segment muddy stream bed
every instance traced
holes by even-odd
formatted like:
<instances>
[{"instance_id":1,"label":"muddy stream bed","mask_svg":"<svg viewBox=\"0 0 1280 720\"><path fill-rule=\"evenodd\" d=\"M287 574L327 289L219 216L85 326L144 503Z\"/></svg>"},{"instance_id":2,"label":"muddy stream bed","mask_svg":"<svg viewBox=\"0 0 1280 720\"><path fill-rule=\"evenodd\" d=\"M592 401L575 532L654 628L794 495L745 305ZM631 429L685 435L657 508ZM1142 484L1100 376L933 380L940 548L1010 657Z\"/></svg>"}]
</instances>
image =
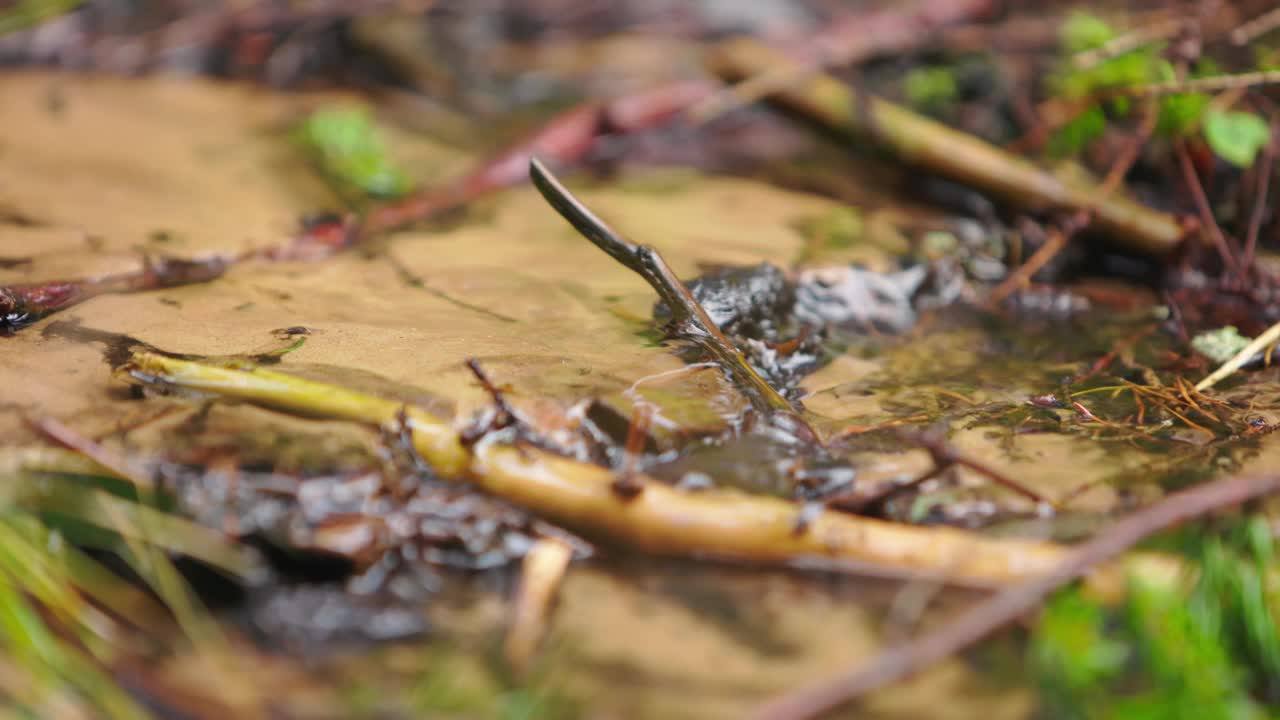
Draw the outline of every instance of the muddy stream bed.
<instances>
[{"instance_id":1,"label":"muddy stream bed","mask_svg":"<svg viewBox=\"0 0 1280 720\"><path fill-rule=\"evenodd\" d=\"M548 521L500 499L440 479L386 427L283 411L217 394L139 382L119 355L144 349L227 367L255 366L416 406L462 428L495 406L467 361L475 362L522 421L546 437L574 437L589 423L597 456L623 475L638 469L697 494L707 483L790 498L796 446L742 424L752 411L740 388L654 320L654 292L633 272L591 246L528 185L498 191L427 223L321 259L246 259L209 282L97 295L0 339L0 453L6 473L44 491L71 471L35 453L50 446L46 418L161 484L159 506L253 555L238 577L197 554L176 564L209 611L199 622L167 619L106 664L115 680L162 717L740 718L761 702L927 629L978 594L939 577L909 579L887 568L781 567L712 558L665 558ZM952 526L993 538L1072 543L1089 537L1116 516L1207 478L1276 466L1280 397L1273 368L1230 379L1213 395L1225 410L1200 412L1135 390L1212 369L1184 364L1161 297L1132 283L1085 272L1080 281L990 312L965 299L912 306L902 328L867 322L823 329L816 362L787 389L825 445L830 486L800 500L855 490L877 517L924 527ZM145 258L198 260L271 248L297 231L299 219L342 204L288 134L309 110L359 100L340 92L284 92L204 79L88 77L26 69L0 77L0 287L136 272ZM912 179L874 159L832 159L827 143L778 130L822 162L780 160L763 170L725 174L641 162L613 174L564 174L577 197L628 239L658 248L680 278L768 262L792 274L856 263L890 277L905 256L945 258L967 242L987 249L984 226L897 196ZM1025 630L1017 627L910 680L870 696L848 718L1026 718L1037 704L1022 652ZM558 587L535 655L517 673L505 648L526 551L554 537L575 555ZM485 156L484 144L451 143L385 123L393 154L424 185L457 176ZM1022 486L1011 490L971 467L953 466L911 490L884 492L931 470L934 456L902 430L924 431ZM643 414L647 428L635 459L628 428ZM107 543L94 556L127 575ZM843 512L796 503L797 513Z\"/></svg>"}]
</instances>

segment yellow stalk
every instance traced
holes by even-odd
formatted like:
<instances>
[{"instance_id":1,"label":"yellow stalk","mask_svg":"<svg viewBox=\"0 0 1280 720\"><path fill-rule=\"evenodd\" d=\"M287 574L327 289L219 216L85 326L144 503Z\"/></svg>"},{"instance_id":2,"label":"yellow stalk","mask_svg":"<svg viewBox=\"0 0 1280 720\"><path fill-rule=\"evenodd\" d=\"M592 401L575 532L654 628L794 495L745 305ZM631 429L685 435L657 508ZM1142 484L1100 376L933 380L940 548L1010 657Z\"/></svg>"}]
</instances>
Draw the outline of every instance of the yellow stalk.
<instances>
[{"instance_id":1,"label":"yellow stalk","mask_svg":"<svg viewBox=\"0 0 1280 720\"><path fill-rule=\"evenodd\" d=\"M825 559L890 575L924 575L957 584L976 586L1001 585L1048 572L1066 557L1067 547L1048 542L988 538L958 529L918 527L826 511L800 530L800 506L790 501L729 490L683 491L641 475L644 491L626 500L612 488L616 477L609 469L558 456L540 449L483 442L467 449L450 423L414 407L329 385L256 368L228 369L141 351L122 369L134 379L198 389L294 413L383 425L397 422L403 412L417 451L446 479L464 481L567 528L601 539L664 555L703 556L777 564ZM1172 559L1135 555L1127 566L1110 566L1095 573L1106 593L1121 587L1124 573L1132 571L1163 583L1178 572Z\"/></svg>"}]
</instances>

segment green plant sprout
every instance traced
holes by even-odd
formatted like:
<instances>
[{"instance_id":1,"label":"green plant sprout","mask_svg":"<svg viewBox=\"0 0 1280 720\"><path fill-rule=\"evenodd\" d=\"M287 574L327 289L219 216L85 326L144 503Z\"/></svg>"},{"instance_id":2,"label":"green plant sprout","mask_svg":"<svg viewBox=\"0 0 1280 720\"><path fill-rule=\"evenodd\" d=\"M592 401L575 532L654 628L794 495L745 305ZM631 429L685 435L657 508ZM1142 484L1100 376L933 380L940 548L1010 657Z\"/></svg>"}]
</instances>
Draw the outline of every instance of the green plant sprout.
<instances>
[{"instance_id":1,"label":"green plant sprout","mask_svg":"<svg viewBox=\"0 0 1280 720\"><path fill-rule=\"evenodd\" d=\"M1098 720L1114 718L1184 718L1202 720L1226 720L1278 717L1272 709L1280 698L1280 593L1274 583L1275 548L1268 519L1256 515L1239 522L1225 533L1187 532L1180 540L1196 563L1196 580L1179 590L1132 582L1123 607L1108 608L1072 589L1059 594L1045 609L1029 650L1047 717Z\"/></svg>"},{"instance_id":2,"label":"green plant sprout","mask_svg":"<svg viewBox=\"0 0 1280 720\"><path fill-rule=\"evenodd\" d=\"M361 106L339 106L315 111L302 122L297 131L298 139L314 158L325 174L338 183L355 189L367 195L380 198L392 198L401 196L412 190L413 184L409 177L392 159L368 109Z\"/></svg>"},{"instance_id":3,"label":"green plant sprout","mask_svg":"<svg viewBox=\"0 0 1280 720\"><path fill-rule=\"evenodd\" d=\"M1059 42L1069 57L1049 80L1050 90L1055 96L1080 105L1069 120L1057 129L1049 143L1050 152L1060 157L1075 154L1103 135L1111 119L1127 117L1133 112L1134 99L1123 94L1125 90L1177 80L1175 65L1165 56L1167 42L1153 42L1081 67L1068 59L1081 53L1100 50L1120 37L1120 33L1103 19L1078 10L1064 22L1059 34ZM1210 96L1200 92L1175 92L1158 98L1156 134L1172 138L1201 136L1213 152L1224 161L1241 168L1252 167L1260 150L1269 142L1271 133L1266 121L1256 113L1215 107ZM1188 71L1188 78L1218 77L1224 72L1212 58L1201 58ZM1259 67L1263 68L1264 56L1259 56Z\"/></svg>"}]
</instances>

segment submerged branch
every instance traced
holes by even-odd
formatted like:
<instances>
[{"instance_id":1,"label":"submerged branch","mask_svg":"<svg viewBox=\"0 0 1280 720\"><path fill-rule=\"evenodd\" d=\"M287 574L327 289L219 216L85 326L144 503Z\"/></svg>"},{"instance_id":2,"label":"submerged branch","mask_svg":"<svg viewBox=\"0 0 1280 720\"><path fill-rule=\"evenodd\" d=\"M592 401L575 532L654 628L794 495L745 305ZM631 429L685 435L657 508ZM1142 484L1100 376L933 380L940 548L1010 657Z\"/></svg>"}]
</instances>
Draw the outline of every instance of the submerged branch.
<instances>
[{"instance_id":1,"label":"submerged branch","mask_svg":"<svg viewBox=\"0 0 1280 720\"><path fill-rule=\"evenodd\" d=\"M908 162L989 193L1009 203L1025 208L1074 212L1093 209L1095 226L1133 250L1156 256L1167 255L1178 246L1185 232L1175 217L1119 196L1096 200L1099 194L1094 184L1069 183L978 138L950 128L883 99L851 91L842 81L821 73L800 84L781 90L772 96L780 104L838 132L863 137L870 137ZM718 45L707 60L713 72L730 82L793 64L790 59L753 39L735 39Z\"/></svg>"},{"instance_id":2,"label":"submerged branch","mask_svg":"<svg viewBox=\"0 0 1280 720\"><path fill-rule=\"evenodd\" d=\"M1025 540L991 539L958 529L915 527L834 512L823 513L797 533L800 506L781 499L726 490L686 492L646 476L638 475L645 491L625 500L614 489L616 474L609 469L562 457L535 447L516 447L482 439L468 450L451 424L416 407L334 386L261 369L220 367L138 351L121 371L137 381L186 387L306 416L347 420L406 429L417 451L443 478L465 482L566 528L661 555L723 558L757 563L796 564L825 558L894 575L926 576L953 584L986 587L1039 576L1059 564L1070 551L1054 543ZM1096 570L1091 577L1106 594L1130 572L1164 583L1177 574L1177 564L1164 557L1144 555Z\"/></svg>"}]
</instances>

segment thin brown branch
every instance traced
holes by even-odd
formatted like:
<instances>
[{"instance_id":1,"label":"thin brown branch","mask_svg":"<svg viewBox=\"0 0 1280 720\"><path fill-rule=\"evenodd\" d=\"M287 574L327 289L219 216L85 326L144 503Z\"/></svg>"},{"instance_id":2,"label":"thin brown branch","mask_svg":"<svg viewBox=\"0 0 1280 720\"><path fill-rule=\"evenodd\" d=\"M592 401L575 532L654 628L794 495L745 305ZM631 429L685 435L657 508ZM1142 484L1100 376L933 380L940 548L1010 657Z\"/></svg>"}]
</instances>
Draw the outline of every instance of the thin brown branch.
<instances>
[{"instance_id":1,"label":"thin brown branch","mask_svg":"<svg viewBox=\"0 0 1280 720\"><path fill-rule=\"evenodd\" d=\"M1117 36L1099 47L1075 54L1071 59L1072 65L1077 69L1089 69L1102 62L1155 42L1171 38L1180 32L1186 20L1176 17L1170 17L1156 22L1142 25L1129 32Z\"/></svg>"},{"instance_id":2,"label":"thin brown branch","mask_svg":"<svg viewBox=\"0 0 1280 720\"><path fill-rule=\"evenodd\" d=\"M128 481L140 490L152 491L156 485L153 478L124 459L108 451L96 442L84 437L61 422L51 417L28 420L30 426L42 435L65 448L79 453L109 470L119 478Z\"/></svg>"},{"instance_id":3,"label":"thin brown branch","mask_svg":"<svg viewBox=\"0 0 1280 720\"><path fill-rule=\"evenodd\" d=\"M508 402L502 389L493 383L476 359L468 358L464 363L493 401L493 413L483 417L480 422L459 432L464 445L472 445L490 432L517 425L520 420Z\"/></svg>"},{"instance_id":4,"label":"thin brown branch","mask_svg":"<svg viewBox=\"0 0 1280 720\"><path fill-rule=\"evenodd\" d=\"M1247 230L1242 262L1243 278L1246 282L1254 263L1256 246L1267 205L1270 178L1276 154L1276 145L1277 125L1274 120L1271 125L1271 136L1263 152L1261 160L1256 169L1258 176L1258 189L1253 205ZM1280 11L1276 11L1277 17L1280 17Z\"/></svg>"},{"instance_id":5,"label":"thin brown branch","mask_svg":"<svg viewBox=\"0 0 1280 720\"><path fill-rule=\"evenodd\" d=\"M865 488L855 485L853 489L821 499L825 505L860 514L879 515L885 503L900 493L916 488L928 481L939 476L948 469L950 465L941 465L935 462L929 469L908 480L901 482L888 483L887 487Z\"/></svg>"},{"instance_id":6,"label":"thin brown branch","mask_svg":"<svg viewBox=\"0 0 1280 720\"><path fill-rule=\"evenodd\" d=\"M1240 266L1213 214L1212 208L1184 140L1175 144L1175 151L1182 173L1194 200L1203 230L1208 236L1218 253L1226 270L1236 277L1240 278Z\"/></svg>"},{"instance_id":7,"label":"thin brown branch","mask_svg":"<svg viewBox=\"0 0 1280 720\"><path fill-rule=\"evenodd\" d=\"M1224 75L1218 75L1113 89L1090 96L1091 100L1100 101L1116 97L1153 97L1177 93L1215 93L1234 89L1249 88L1280 83L1280 70L1267 70Z\"/></svg>"},{"instance_id":8,"label":"thin brown branch","mask_svg":"<svg viewBox=\"0 0 1280 720\"><path fill-rule=\"evenodd\" d=\"M939 434L924 432L899 431L903 438L929 452L935 467L941 469L955 465L966 467L996 483L1038 504L1053 508L1053 502L1039 493L1025 486L983 462L962 453L944 440Z\"/></svg>"},{"instance_id":9,"label":"thin brown branch","mask_svg":"<svg viewBox=\"0 0 1280 720\"><path fill-rule=\"evenodd\" d=\"M1068 386L1077 384L1095 376L1107 368L1122 351L1126 350L1155 331L1160 326L1152 324L1134 334L1122 339L1110 350L1096 360L1083 372L1069 380Z\"/></svg>"},{"instance_id":10,"label":"thin brown branch","mask_svg":"<svg viewBox=\"0 0 1280 720\"><path fill-rule=\"evenodd\" d=\"M986 308L995 308L1013 293L1028 284L1033 276L1052 260L1066 247L1074 233L1069 233L1059 228L1050 228L1047 241L1024 263L1018 267L1000 282L988 295L985 301Z\"/></svg>"},{"instance_id":11,"label":"thin brown branch","mask_svg":"<svg viewBox=\"0 0 1280 720\"><path fill-rule=\"evenodd\" d=\"M1245 45L1260 36L1280 26L1280 8L1274 8L1240 25L1233 30L1230 35L1231 42L1237 45Z\"/></svg>"},{"instance_id":12,"label":"thin brown branch","mask_svg":"<svg viewBox=\"0 0 1280 720\"><path fill-rule=\"evenodd\" d=\"M214 280L236 263L252 261L319 261L368 242L376 236L426 220L504 188L527 182L529 159L535 154L563 165L583 161L605 135L636 132L661 125L713 91L715 86L702 80L666 84L604 102L587 102L557 115L521 141L480 162L473 170L451 183L373 208L363 216L328 217L306 223L297 235L282 242L233 255L186 260L165 257L145 258L141 270L101 277L53 281L30 285L0 285L0 336L8 335L34 322L100 294L144 291ZM508 322L510 318L460 301L424 286L428 291L456 305Z\"/></svg>"},{"instance_id":13,"label":"thin brown branch","mask_svg":"<svg viewBox=\"0 0 1280 720\"><path fill-rule=\"evenodd\" d=\"M50 281L32 284L0 286L0 336L8 335L47 316L102 294L138 292L173 287L210 281L219 277L230 267L234 260L221 256L190 260L176 258L143 256L140 269L90 278Z\"/></svg>"},{"instance_id":14,"label":"thin brown branch","mask_svg":"<svg viewBox=\"0 0 1280 720\"><path fill-rule=\"evenodd\" d=\"M857 667L767 703L754 714L755 720L799 720L817 717L877 689L898 682L956 654L1035 609L1049 594L1086 574L1092 568L1117 557L1151 535L1205 514L1280 491L1280 475L1256 477L1235 477L1216 481L1176 493L1120 520L1078 548L1050 572L1005 589L966 610L934 632L885 651L868 663L859 663Z\"/></svg>"},{"instance_id":15,"label":"thin brown branch","mask_svg":"<svg viewBox=\"0 0 1280 720\"><path fill-rule=\"evenodd\" d=\"M653 412L651 406L636 404L633 411L633 415L626 436L622 464L618 478L614 481L614 489L624 498L631 498L643 491L643 481L638 474L639 465L648 434Z\"/></svg>"},{"instance_id":16,"label":"thin brown branch","mask_svg":"<svg viewBox=\"0 0 1280 720\"><path fill-rule=\"evenodd\" d=\"M1002 281L988 296L985 302L988 307L995 307L1016 290L1026 285L1034 275L1062 251L1073 237L1092 223L1099 207L1108 200L1121 184L1137 159L1142 147L1147 143L1155 129L1158 115L1154 107L1147 105L1141 124L1110 168L1102 183L1096 188L1096 193L1087 206L1081 209L1061 227L1051 229L1048 240L1023 264Z\"/></svg>"}]
</instances>

